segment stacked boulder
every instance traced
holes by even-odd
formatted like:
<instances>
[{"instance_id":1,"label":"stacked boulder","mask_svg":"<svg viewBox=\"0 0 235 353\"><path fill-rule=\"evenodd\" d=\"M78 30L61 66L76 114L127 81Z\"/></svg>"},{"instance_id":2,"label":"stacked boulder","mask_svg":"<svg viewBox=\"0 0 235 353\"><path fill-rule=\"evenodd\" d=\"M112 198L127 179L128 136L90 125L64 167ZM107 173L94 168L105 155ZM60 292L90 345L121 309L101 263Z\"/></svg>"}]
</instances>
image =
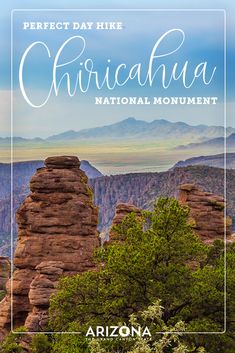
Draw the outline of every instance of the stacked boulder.
<instances>
[{"instance_id":1,"label":"stacked boulder","mask_svg":"<svg viewBox=\"0 0 235 353\"><path fill-rule=\"evenodd\" d=\"M202 240L204 242L208 244L212 243L216 239L224 240L226 234L228 238L231 234L231 223L229 219L230 218L226 218L224 213L225 207L225 201L223 197L216 195L212 193L203 191L194 184L184 184L180 185L179 196L179 200L180 202L189 206L190 210L191 223L195 231Z\"/></svg>"}]
</instances>

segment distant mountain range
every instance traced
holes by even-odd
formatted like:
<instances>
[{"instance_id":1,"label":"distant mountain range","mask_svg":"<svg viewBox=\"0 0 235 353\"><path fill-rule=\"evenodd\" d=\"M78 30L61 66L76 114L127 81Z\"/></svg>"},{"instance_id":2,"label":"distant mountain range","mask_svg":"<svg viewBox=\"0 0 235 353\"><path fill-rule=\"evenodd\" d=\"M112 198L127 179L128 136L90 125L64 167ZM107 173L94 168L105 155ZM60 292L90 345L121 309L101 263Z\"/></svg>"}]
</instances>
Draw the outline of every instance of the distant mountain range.
<instances>
[{"instance_id":1,"label":"distant mountain range","mask_svg":"<svg viewBox=\"0 0 235 353\"><path fill-rule=\"evenodd\" d=\"M194 150L199 149L217 148L223 149L224 145L224 137L218 137L216 138L210 139L206 141L199 143L192 143L185 145L178 146L177 149L196 149ZM233 149L235 150L235 133L233 133L226 137L226 145L230 150Z\"/></svg>"},{"instance_id":2,"label":"distant mountain range","mask_svg":"<svg viewBox=\"0 0 235 353\"><path fill-rule=\"evenodd\" d=\"M182 122L172 122L162 119L149 122L144 121L133 118L128 118L117 123L101 127L93 128L77 131L73 131L73 130L49 137L47 140L52 141L66 140L89 139L141 139L146 138L159 140L167 138L191 138L201 140L208 140L209 138L213 138L223 136L224 132L224 128L220 126L212 126L202 125L192 126ZM227 134L235 133L235 129L229 127L227 130Z\"/></svg>"},{"instance_id":3,"label":"distant mountain range","mask_svg":"<svg viewBox=\"0 0 235 353\"><path fill-rule=\"evenodd\" d=\"M187 159L184 161L180 161L175 164L172 169L179 167L183 167L197 165L202 165L219 168L224 168L224 154L216 154L218 155L203 156L195 157ZM227 169L235 169L235 153L227 153L226 156L226 165Z\"/></svg>"},{"instance_id":4,"label":"distant mountain range","mask_svg":"<svg viewBox=\"0 0 235 353\"><path fill-rule=\"evenodd\" d=\"M215 138L222 137L224 134L224 127L220 126L214 126L200 125L194 126L181 122L172 122L162 119L156 120L149 122L144 121L133 118L128 118L110 125L81 130L79 131L70 130L44 139L39 138L27 139L19 137L14 137L14 143L44 143L53 143L67 141L71 142L83 140L109 140L144 139L160 141L167 139L175 139L184 140L189 140L195 142L200 142ZM233 133L235 133L235 129L229 126L226 130L228 136ZM0 143L4 144L10 142L10 138L0 138Z\"/></svg>"},{"instance_id":5,"label":"distant mountain range","mask_svg":"<svg viewBox=\"0 0 235 353\"><path fill-rule=\"evenodd\" d=\"M24 138L16 136L12 138L13 142L18 144L23 143L40 143L45 142L45 140L41 138L38 137L30 139L31 138ZM0 137L0 144L5 145L5 144L7 145L11 143L11 137L3 137L5 138Z\"/></svg>"}]
</instances>

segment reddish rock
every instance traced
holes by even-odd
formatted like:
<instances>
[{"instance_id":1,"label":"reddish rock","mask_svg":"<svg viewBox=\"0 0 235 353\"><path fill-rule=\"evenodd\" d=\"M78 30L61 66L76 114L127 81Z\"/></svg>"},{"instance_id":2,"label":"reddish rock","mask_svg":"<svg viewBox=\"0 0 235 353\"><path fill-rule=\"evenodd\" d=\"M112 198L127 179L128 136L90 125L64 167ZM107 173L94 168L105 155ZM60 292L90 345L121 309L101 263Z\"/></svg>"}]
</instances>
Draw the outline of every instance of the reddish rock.
<instances>
[{"instance_id":1,"label":"reddish rock","mask_svg":"<svg viewBox=\"0 0 235 353\"><path fill-rule=\"evenodd\" d=\"M127 203L119 203L116 207L115 213L109 235L109 240L111 241L117 238L117 235L114 227L120 225L124 218L128 215L132 213L134 213L139 217L141 217L141 210L137 207L131 204Z\"/></svg>"},{"instance_id":2,"label":"reddish rock","mask_svg":"<svg viewBox=\"0 0 235 353\"><path fill-rule=\"evenodd\" d=\"M88 180L84 172L80 170L80 162L77 157L64 156L60 157L51 157L46 159L44 168L39 168L30 181L30 193L19 208L16 217L18 225L18 239L14 259L15 272L12 280L13 304L13 324L14 328L25 324L29 331L40 331L46 327L48 315L49 298L55 291L59 278L63 275L71 275L88 270L94 266L92 260L94 249L99 245L97 229L98 215L98 209L93 205L92 193L88 185ZM8 286L8 294L3 303L0 304L0 330L4 333L10 328L10 286Z\"/></svg>"},{"instance_id":3,"label":"reddish rock","mask_svg":"<svg viewBox=\"0 0 235 353\"><path fill-rule=\"evenodd\" d=\"M63 273L65 265L62 261L45 261L36 266L37 274L33 281L32 281L30 285L30 289L28 295L30 303L33 307L26 320L25 325L28 331L33 332L37 332L45 329L48 322L48 312L49 302L51 295L55 293L58 282Z\"/></svg>"},{"instance_id":4,"label":"reddish rock","mask_svg":"<svg viewBox=\"0 0 235 353\"><path fill-rule=\"evenodd\" d=\"M26 328L31 332L33 332L46 331L49 317L47 308L42 309L35 306L31 311L27 317L25 324Z\"/></svg>"},{"instance_id":5,"label":"reddish rock","mask_svg":"<svg viewBox=\"0 0 235 353\"><path fill-rule=\"evenodd\" d=\"M208 244L212 243L216 239L224 240L224 232L225 228L224 224L228 222L224 217L225 199L221 196L219 196L212 193L202 191L194 184L184 184L180 185L179 198L180 202L189 206L190 208L190 215L193 226L196 232L203 241ZM229 238L231 234L231 225L226 226L226 234Z\"/></svg>"},{"instance_id":6,"label":"reddish rock","mask_svg":"<svg viewBox=\"0 0 235 353\"><path fill-rule=\"evenodd\" d=\"M11 299L10 295L6 295L0 303L0 342L1 342L6 334L10 331L11 327L11 309L10 311L11 303Z\"/></svg>"},{"instance_id":7,"label":"reddish rock","mask_svg":"<svg viewBox=\"0 0 235 353\"><path fill-rule=\"evenodd\" d=\"M10 262L8 258L6 257L0 257L0 291L5 291L6 287L6 283L10 276Z\"/></svg>"},{"instance_id":8,"label":"reddish rock","mask_svg":"<svg viewBox=\"0 0 235 353\"><path fill-rule=\"evenodd\" d=\"M8 296L4 296L6 292L7 288L9 284L10 270L10 262L8 258L6 257L0 257L0 293L1 297L3 297L2 301L0 303L0 327L4 327L3 331L0 330L0 342L4 336L10 328L10 309L9 311L10 303L10 297Z\"/></svg>"}]
</instances>

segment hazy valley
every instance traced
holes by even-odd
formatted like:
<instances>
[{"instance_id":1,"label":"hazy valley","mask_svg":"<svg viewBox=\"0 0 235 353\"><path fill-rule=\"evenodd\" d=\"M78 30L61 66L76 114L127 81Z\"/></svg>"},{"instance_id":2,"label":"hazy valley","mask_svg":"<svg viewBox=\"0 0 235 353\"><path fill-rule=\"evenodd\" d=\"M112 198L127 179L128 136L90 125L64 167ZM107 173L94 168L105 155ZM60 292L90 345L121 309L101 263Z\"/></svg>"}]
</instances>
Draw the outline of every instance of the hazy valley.
<instances>
[{"instance_id":1,"label":"hazy valley","mask_svg":"<svg viewBox=\"0 0 235 353\"><path fill-rule=\"evenodd\" d=\"M224 128L221 126L212 126L202 125L192 126L181 122L173 123L166 120L156 120L149 122L128 118L117 123L106 126L77 131L70 130L66 132L43 139L42 138L26 139L19 137L13 137L14 151L13 156L15 161L40 160L44 159L49 155L77 155L82 159L88 160L100 170L103 174L108 175L151 171L156 172L165 171L169 169L180 160L183 160L201 155L211 155L223 153L224 148L223 143ZM0 138L1 162L10 162L10 138ZM233 138L235 132L235 128L227 127L226 132L228 137L227 142L227 152L235 152L235 148Z\"/></svg>"}]
</instances>

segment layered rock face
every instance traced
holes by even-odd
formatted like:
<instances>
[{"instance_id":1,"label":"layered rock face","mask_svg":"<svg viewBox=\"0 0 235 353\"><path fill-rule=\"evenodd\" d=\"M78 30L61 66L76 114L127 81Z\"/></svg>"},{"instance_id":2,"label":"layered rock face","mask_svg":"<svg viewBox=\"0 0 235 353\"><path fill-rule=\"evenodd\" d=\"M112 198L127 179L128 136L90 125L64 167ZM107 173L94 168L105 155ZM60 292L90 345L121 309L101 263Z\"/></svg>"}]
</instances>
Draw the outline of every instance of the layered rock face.
<instances>
[{"instance_id":1,"label":"layered rock face","mask_svg":"<svg viewBox=\"0 0 235 353\"><path fill-rule=\"evenodd\" d=\"M193 226L196 232L202 240L204 242L208 244L212 243L216 239L224 240L224 236L225 222L227 222L224 216L225 201L223 197L208 192L204 192L193 184L184 184L180 186L179 199L181 203L186 204L190 207L190 214ZM228 223L226 229L226 235L229 236L231 235L231 224Z\"/></svg>"},{"instance_id":2,"label":"layered rock face","mask_svg":"<svg viewBox=\"0 0 235 353\"><path fill-rule=\"evenodd\" d=\"M46 159L44 168L39 168L30 181L30 193L17 211L18 237L14 260L15 271L13 278L13 327L25 325L29 331L40 331L46 327L47 319L47 311L49 304L49 297L55 291L59 278L63 275L68 276L88 270L93 267L92 258L94 249L99 245L97 230L98 210L93 204L92 193L87 183L88 179L81 169L79 160L75 157L63 156L65 157L51 157ZM9 330L10 321L9 314L9 293L0 306L4 313L0 318L0 329Z\"/></svg>"},{"instance_id":3,"label":"layered rock face","mask_svg":"<svg viewBox=\"0 0 235 353\"><path fill-rule=\"evenodd\" d=\"M47 331L48 315L48 311L50 296L56 292L56 288L59 280L63 274L65 267L63 261L46 261L40 263L36 268L37 273L35 277L31 283L28 295L30 303L33 307L31 311L28 315L25 322L25 326L31 331Z\"/></svg>"}]
</instances>

